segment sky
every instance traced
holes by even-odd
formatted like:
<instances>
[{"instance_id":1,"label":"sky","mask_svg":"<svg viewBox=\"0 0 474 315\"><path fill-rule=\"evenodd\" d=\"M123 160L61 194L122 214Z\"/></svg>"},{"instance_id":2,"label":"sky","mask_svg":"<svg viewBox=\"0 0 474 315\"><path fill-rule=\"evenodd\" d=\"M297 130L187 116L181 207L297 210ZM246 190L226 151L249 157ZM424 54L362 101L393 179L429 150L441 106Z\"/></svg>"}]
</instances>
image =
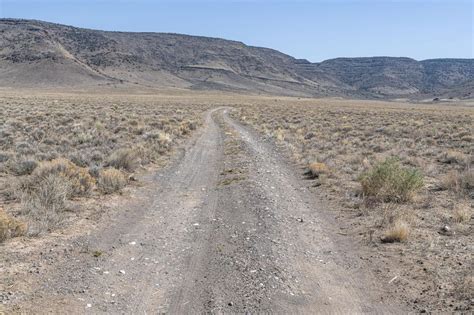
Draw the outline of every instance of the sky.
<instances>
[{"instance_id":1,"label":"sky","mask_svg":"<svg viewBox=\"0 0 474 315\"><path fill-rule=\"evenodd\" d=\"M216 37L241 41L249 45L273 48L298 58L304 58L314 62L337 57L385 56L405 56L420 60L432 58L473 58L474 44L473 0L325 0L292 0L243 0L239 1L231 0L163 0L114 0L0 0L0 17L34 19L94 29L122 31L145 31L178 33Z\"/></svg>"}]
</instances>

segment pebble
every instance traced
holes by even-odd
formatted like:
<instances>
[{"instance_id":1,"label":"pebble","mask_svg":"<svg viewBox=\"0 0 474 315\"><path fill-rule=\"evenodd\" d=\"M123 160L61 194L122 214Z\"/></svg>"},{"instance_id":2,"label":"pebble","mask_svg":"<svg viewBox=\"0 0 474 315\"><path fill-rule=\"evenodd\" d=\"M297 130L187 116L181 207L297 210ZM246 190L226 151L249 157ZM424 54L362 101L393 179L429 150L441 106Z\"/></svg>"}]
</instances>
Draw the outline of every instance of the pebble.
<instances>
[{"instance_id":1,"label":"pebble","mask_svg":"<svg viewBox=\"0 0 474 315\"><path fill-rule=\"evenodd\" d=\"M121 274L125 274L125 271L124 270L120 270L119 273Z\"/></svg>"},{"instance_id":2,"label":"pebble","mask_svg":"<svg viewBox=\"0 0 474 315\"><path fill-rule=\"evenodd\" d=\"M441 228L439 233L443 235L445 235L449 236L454 234L454 230L453 232L452 229L447 225L446 225Z\"/></svg>"}]
</instances>

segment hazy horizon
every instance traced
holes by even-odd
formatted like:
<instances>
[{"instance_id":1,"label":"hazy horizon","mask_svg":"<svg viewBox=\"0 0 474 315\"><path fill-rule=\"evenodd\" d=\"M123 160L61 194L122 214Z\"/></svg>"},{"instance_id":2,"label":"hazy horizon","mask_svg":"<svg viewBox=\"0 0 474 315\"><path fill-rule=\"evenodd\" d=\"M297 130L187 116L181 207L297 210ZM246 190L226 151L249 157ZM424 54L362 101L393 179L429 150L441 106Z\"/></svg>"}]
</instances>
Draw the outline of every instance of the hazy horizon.
<instances>
[{"instance_id":1,"label":"hazy horizon","mask_svg":"<svg viewBox=\"0 0 474 315\"><path fill-rule=\"evenodd\" d=\"M221 38L243 42L248 45L275 49L294 57L316 62L341 57L369 57L376 56L407 57L419 60L438 58L473 58L474 45L473 38L473 6L471 1L374 1L370 0L325 2L321 1L219 1L134 1L105 1L9 0L0 0L0 18L33 19L85 28L114 31L174 33Z\"/></svg>"}]
</instances>

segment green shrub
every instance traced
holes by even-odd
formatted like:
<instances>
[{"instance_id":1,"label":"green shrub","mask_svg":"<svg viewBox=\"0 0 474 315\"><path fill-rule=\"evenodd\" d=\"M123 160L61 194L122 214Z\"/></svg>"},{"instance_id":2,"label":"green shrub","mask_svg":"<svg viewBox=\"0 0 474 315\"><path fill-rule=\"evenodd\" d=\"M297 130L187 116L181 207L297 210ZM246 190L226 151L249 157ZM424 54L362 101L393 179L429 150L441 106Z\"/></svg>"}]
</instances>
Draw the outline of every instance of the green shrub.
<instances>
[{"instance_id":1,"label":"green shrub","mask_svg":"<svg viewBox=\"0 0 474 315\"><path fill-rule=\"evenodd\" d=\"M372 197L379 201L390 202L403 202L411 200L418 190L423 187L423 179L422 175L418 170L408 168L401 166L397 158L387 158L386 160L378 164L370 170L362 174L359 178L364 195Z\"/></svg>"}]
</instances>

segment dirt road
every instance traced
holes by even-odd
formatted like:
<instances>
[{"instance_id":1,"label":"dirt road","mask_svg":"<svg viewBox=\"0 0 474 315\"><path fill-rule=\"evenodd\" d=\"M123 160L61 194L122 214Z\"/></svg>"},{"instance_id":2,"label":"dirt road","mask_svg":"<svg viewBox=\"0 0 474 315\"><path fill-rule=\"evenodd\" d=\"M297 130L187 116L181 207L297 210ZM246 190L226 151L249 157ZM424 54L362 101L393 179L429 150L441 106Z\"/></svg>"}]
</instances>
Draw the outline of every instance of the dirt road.
<instances>
[{"instance_id":1,"label":"dirt road","mask_svg":"<svg viewBox=\"0 0 474 315\"><path fill-rule=\"evenodd\" d=\"M23 292L16 295L14 311L30 313L112 313L141 314L160 313L183 314L208 312L340 313L399 313L404 311L385 298L384 287L375 282L351 241L340 237L330 214L307 189L309 185L272 147L252 132L229 118L225 108L208 112L204 128L186 148L184 154L164 170L142 179L148 185L138 190L112 213L103 216L94 231L60 246L54 252L44 253L39 264L47 265L40 272L32 273Z\"/></svg>"}]
</instances>

